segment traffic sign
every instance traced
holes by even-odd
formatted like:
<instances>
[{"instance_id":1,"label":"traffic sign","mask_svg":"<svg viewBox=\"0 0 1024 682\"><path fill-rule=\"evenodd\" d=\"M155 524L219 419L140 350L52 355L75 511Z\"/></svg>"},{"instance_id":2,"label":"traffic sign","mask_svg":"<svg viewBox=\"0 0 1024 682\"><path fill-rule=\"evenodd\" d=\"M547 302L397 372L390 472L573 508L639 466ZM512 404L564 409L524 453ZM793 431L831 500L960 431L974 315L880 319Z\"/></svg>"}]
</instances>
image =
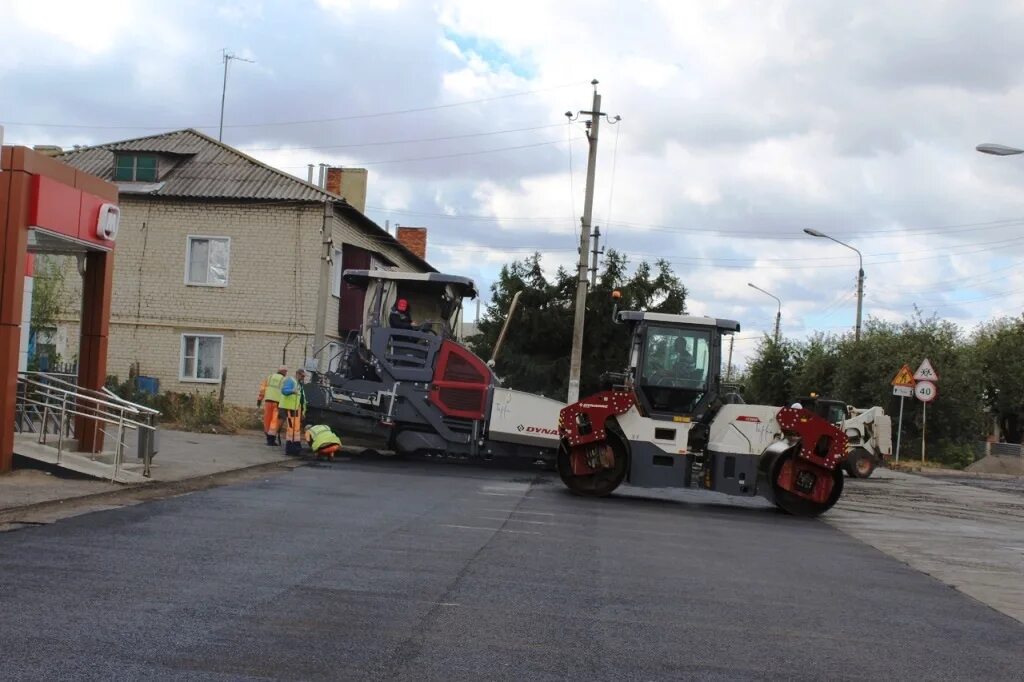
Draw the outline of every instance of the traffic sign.
<instances>
[{"instance_id":1,"label":"traffic sign","mask_svg":"<svg viewBox=\"0 0 1024 682\"><path fill-rule=\"evenodd\" d=\"M926 357L922 362L913 377L916 381L927 381L934 382L939 380L939 376L928 359Z\"/></svg>"},{"instance_id":2,"label":"traffic sign","mask_svg":"<svg viewBox=\"0 0 1024 682\"><path fill-rule=\"evenodd\" d=\"M912 389L915 383L912 373L908 364L904 364L891 382L894 387L908 387ZM899 393L893 393L896 395L902 395ZM906 395L912 395L912 392Z\"/></svg>"},{"instance_id":3,"label":"traffic sign","mask_svg":"<svg viewBox=\"0 0 1024 682\"><path fill-rule=\"evenodd\" d=\"M930 381L918 381L914 390L915 397L922 402L927 403L933 400L937 397L937 385Z\"/></svg>"},{"instance_id":4,"label":"traffic sign","mask_svg":"<svg viewBox=\"0 0 1024 682\"><path fill-rule=\"evenodd\" d=\"M900 397L914 397L914 386L910 386L894 385L893 388L893 395Z\"/></svg>"}]
</instances>

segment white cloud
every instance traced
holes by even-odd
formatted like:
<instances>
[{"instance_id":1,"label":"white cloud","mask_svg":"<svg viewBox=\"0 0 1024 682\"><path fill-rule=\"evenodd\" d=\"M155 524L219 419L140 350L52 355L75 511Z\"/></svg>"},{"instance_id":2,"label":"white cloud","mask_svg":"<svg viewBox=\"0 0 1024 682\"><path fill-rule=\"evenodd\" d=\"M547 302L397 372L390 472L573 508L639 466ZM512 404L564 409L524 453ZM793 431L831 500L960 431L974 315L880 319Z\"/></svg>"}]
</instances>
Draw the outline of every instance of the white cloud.
<instances>
[{"instance_id":1,"label":"white cloud","mask_svg":"<svg viewBox=\"0 0 1024 682\"><path fill-rule=\"evenodd\" d=\"M915 303L967 326L992 315L1017 312L1024 303L1018 236L1024 221L1024 162L977 155L974 145L988 141L1024 145L1020 124L1024 103L1023 9L1017 2L935 3L670 1L648 3L443 0L427 2L320 0L315 4L264 3L247 13L248 3L115 3L111 0L95 11L96 3L6 3L0 10L1 86L17 96L4 106L10 121L104 124L216 123L220 87L219 48L257 56L258 63L233 69L228 94L226 141L240 146L279 149L253 153L304 178L306 163L370 164L369 214L377 220L429 226L431 259L438 267L476 276L485 292L503 262L537 249L551 268L573 264L583 193L586 142L572 142L572 178L563 112L590 108L590 78L599 78L604 111L624 117L619 127L601 126L594 213L609 246L638 258L667 258L690 290L692 311L738 319L745 325L735 353L740 360L774 324L774 302L745 285L752 281L783 299L782 324L787 334L849 330L853 323L857 256L837 245L802 235L811 226L845 240L864 252L867 281L864 313L888 320L910 315ZM66 144L103 141L144 134L145 130L58 129L8 125L8 139ZM347 145L545 126L549 128L442 141L351 147ZM340 119L266 127L231 127L238 123ZM25 60L39 40L49 47L38 59ZM351 118L408 109L416 113Z\"/></svg>"}]
</instances>

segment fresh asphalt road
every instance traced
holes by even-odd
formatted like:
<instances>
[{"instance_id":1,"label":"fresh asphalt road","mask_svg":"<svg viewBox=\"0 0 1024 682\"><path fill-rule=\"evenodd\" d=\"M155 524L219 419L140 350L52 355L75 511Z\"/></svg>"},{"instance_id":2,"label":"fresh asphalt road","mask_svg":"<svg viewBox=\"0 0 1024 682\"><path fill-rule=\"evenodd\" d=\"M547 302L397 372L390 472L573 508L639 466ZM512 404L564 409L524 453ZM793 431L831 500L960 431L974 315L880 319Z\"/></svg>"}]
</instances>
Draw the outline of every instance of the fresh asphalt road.
<instances>
[{"instance_id":1,"label":"fresh asphalt road","mask_svg":"<svg viewBox=\"0 0 1024 682\"><path fill-rule=\"evenodd\" d=\"M260 481L95 513L0 535L0 679L502 679L1020 679L1024 668L1024 626L822 523L788 517L758 502L733 504L713 495L628 491L603 501L572 497L551 474L399 461L359 461L307 467Z\"/></svg>"}]
</instances>

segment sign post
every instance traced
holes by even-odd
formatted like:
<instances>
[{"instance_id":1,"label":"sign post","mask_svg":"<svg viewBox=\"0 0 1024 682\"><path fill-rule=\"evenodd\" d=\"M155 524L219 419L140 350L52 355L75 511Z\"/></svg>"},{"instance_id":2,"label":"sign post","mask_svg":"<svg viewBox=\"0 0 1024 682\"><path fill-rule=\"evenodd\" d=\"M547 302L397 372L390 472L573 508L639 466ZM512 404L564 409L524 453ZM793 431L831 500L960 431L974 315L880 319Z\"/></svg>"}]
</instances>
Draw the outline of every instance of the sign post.
<instances>
[{"instance_id":1,"label":"sign post","mask_svg":"<svg viewBox=\"0 0 1024 682\"><path fill-rule=\"evenodd\" d=\"M922 402L922 426L921 459L923 465L926 460L926 418L927 404L937 396L937 382L939 377L929 360L925 357L913 378L917 381L914 392L917 399Z\"/></svg>"},{"instance_id":2,"label":"sign post","mask_svg":"<svg viewBox=\"0 0 1024 682\"><path fill-rule=\"evenodd\" d=\"M908 397L913 397L915 382L908 364L904 364L898 372L892 382L893 388L893 395L900 396L900 407L896 440L895 461L898 465L900 457L900 447L902 428L902 422L905 398Z\"/></svg>"}]
</instances>

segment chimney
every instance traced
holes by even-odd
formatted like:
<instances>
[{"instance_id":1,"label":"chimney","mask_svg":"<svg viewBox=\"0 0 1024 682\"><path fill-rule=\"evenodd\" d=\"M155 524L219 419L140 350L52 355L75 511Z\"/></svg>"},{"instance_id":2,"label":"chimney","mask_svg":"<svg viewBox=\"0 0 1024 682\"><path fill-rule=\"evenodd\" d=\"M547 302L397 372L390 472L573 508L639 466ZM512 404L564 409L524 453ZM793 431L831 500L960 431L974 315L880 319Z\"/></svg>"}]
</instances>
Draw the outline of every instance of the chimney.
<instances>
[{"instance_id":1,"label":"chimney","mask_svg":"<svg viewBox=\"0 0 1024 682\"><path fill-rule=\"evenodd\" d=\"M352 206L362 213L365 213L368 174L366 169L356 168L328 167L327 172L325 191L343 198Z\"/></svg>"},{"instance_id":2,"label":"chimney","mask_svg":"<svg viewBox=\"0 0 1024 682\"><path fill-rule=\"evenodd\" d=\"M34 145L33 150L46 156L55 157L63 153L63 149L59 146L53 145Z\"/></svg>"},{"instance_id":3,"label":"chimney","mask_svg":"<svg viewBox=\"0 0 1024 682\"><path fill-rule=\"evenodd\" d=\"M416 227L396 226L396 239L407 249L422 259L426 261L427 233L427 227Z\"/></svg>"}]
</instances>

